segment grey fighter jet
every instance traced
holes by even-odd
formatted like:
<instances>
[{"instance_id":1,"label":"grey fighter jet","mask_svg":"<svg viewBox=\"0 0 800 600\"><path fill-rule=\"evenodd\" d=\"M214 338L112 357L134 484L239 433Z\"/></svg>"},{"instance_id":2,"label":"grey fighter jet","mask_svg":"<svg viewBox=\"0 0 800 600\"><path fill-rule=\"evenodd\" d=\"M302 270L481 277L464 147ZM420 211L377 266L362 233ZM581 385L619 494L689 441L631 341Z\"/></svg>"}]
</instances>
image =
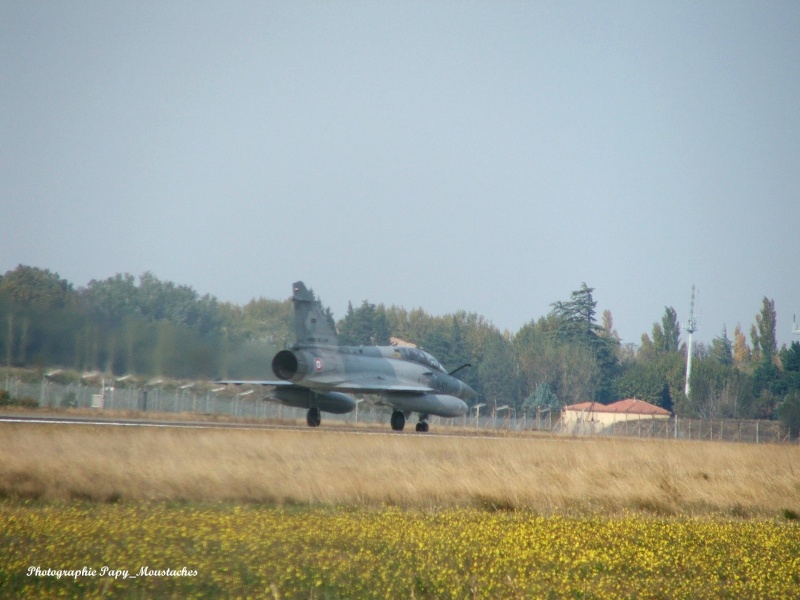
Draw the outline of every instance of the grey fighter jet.
<instances>
[{"instance_id":1,"label":"grey fighter jet","mask_svg":"<svg viewBox=\"0 0 800 600\"><path fill-rule=\"evenodd\" d=\"M471 387L452 375L464 366L448 373L432 355L416 347L376 346L340 346L335 332L323 314L320 304L301 281L293 284L293 311L296 342L291 348L278 352L272 360L272 369L278 381L262 381L227 380L219 383L272 386L269 396L284 405L308 409L307 424L314 428L321 424L321 412L340 414L354 411L357 400L350 394L373 394L381 396L379 402L394 408L390 421L393 430L402 431L411 413L419 413L418 432L428 432L428 416L457 417L468 412L465 400L477 395Z\"/></svg>"}]
</instances>

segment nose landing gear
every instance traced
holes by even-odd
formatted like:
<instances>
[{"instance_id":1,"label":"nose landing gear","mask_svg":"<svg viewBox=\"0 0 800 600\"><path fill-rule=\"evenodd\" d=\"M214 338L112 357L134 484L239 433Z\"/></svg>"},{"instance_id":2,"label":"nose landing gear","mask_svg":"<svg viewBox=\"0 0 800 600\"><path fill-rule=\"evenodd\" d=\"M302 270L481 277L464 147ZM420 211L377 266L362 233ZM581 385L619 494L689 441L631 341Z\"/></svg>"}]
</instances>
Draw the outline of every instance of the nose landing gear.
<instances>
[{"instance_id":1,"label":"nose landing gear","mask_svg":"<svg viewBox=\"0 0 800 600\"><path fill-rule=\"evenodd\" d=\"M416 426L416 431L419 432L425 433L429 431L429 425L427 421L429 415L425 414L420 414L420 419Z\"/></svg>"}]
</instances>

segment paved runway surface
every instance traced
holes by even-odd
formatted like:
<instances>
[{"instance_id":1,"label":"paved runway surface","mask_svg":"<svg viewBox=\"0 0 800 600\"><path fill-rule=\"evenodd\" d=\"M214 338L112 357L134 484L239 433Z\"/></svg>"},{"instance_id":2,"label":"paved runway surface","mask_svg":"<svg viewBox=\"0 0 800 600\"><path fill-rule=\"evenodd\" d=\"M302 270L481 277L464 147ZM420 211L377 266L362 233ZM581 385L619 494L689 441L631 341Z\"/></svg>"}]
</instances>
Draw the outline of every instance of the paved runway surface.
<instances>
[{"instance_id":1,"label":"paved runway surface","mask_svg":"<svg viewBox=\"0 0 800 600\"><path fill-rule=\"evenodd\" d=\"M23 414L13 415L0 415L0 423L17 423L76 426L86 425L97 426L132 427L191 429L219 429L286 430L311 433L343 433L363 435L409 435L417 437L473 437L492 438L525 437L527 432L505 432L501 434L491 430L474 430L454 429L447 427L425 433L416 433L412 427L400 432L391 431L387 422L385 430L375 426L360 427L343 425L323 426L316 428L311 428L303 424L260 422L231 422L146 418L132 418L81 416L71 416Z\"/></svg>"}]
</instances>

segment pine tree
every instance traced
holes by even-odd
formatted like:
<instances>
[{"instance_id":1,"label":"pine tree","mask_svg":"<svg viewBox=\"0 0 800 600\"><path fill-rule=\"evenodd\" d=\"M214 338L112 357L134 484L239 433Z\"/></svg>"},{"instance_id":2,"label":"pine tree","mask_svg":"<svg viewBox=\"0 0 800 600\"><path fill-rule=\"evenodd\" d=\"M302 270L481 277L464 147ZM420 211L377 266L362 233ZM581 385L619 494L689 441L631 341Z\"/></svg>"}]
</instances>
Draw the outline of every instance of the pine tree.
<instances>
[{"instance_id":1,"label":"pine tree","mask_svg":"<svg viewBox=\"0 0 800 600\"><path fill-rule=\"evenodd\" d=\"M533 414L539 410L548 410L555 411L559 409L561 405L556 395L548 384L544 382L539 382L536 386L534 392L527 397L523 403L523 409L528 415Z\"/></svg>"},{"instance_id":2,"label":"pine tree","mask_svg":"<svg viewBox=\"0 0 800 600\"><path fill-rule=\"evenodd\" d=\"M552 304L553 308L552 312L557 318L559 322L559 334L574 341L592 341L601 331L602 327L596 323L595 316L596 301L592 297L593 288L589 288L584 281L580 289L572 292L570 302L556 302Z\"/></svg>"},{"instance_id":3,"label":"pine tree","mask_svg":"<svg viewBox=\"0 0 800 600\"><path fill-rule=\"evenodd\" d=\"M555 333L558 339L571 346L583 346L593 355L600 372L599 382L595 390L595 399L601 402L611 401L613 394L612 380L618 367L617 351L619 346L619 340L605 336L603 327L596 323L595 318L596 301L592 297L593 288L589 288L584 281L579 290L573 291L569 302L557 302L552 304L553 308L551 315L555 318L557 325Z\"/></svg>"},{"instance_id":4,"label":"pine tree","mask_svg":"<svg viewBox=\"0 0 800 600\"><path fill-rule=\"evenodd\" d=\"M722 336L714 338L712 342L711 354L713 358L723 365L732 365L733 361L733 347L731 342L727 336L727 331L725 326L723 326Z\"/></svg>"}]
</instances>

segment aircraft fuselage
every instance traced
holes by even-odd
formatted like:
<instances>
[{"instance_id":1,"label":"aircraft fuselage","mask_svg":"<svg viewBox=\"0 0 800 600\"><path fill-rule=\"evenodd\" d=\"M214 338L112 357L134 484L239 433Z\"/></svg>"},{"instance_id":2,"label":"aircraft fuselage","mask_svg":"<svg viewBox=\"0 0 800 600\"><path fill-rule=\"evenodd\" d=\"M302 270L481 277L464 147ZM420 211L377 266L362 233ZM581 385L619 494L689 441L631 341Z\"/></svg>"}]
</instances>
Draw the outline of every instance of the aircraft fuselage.
<instances>
[{"instance_id":1,"label":"aircraft fuselage","mask_svg":"<svg viewBox=\"0 0 800 600\"><path fill-rule=\"evenodd\" d=\"M383 402L405 413L415 412L446 417L461 416L467 412L466 400L476 395L471 387L447 373L431 355L419 349L390 346L313 346L280 351L274 358L272 364L273 371L279 379L322 393L334 389L340 392L353 393L380 394Z\"/></svg>"}]
</instances>

